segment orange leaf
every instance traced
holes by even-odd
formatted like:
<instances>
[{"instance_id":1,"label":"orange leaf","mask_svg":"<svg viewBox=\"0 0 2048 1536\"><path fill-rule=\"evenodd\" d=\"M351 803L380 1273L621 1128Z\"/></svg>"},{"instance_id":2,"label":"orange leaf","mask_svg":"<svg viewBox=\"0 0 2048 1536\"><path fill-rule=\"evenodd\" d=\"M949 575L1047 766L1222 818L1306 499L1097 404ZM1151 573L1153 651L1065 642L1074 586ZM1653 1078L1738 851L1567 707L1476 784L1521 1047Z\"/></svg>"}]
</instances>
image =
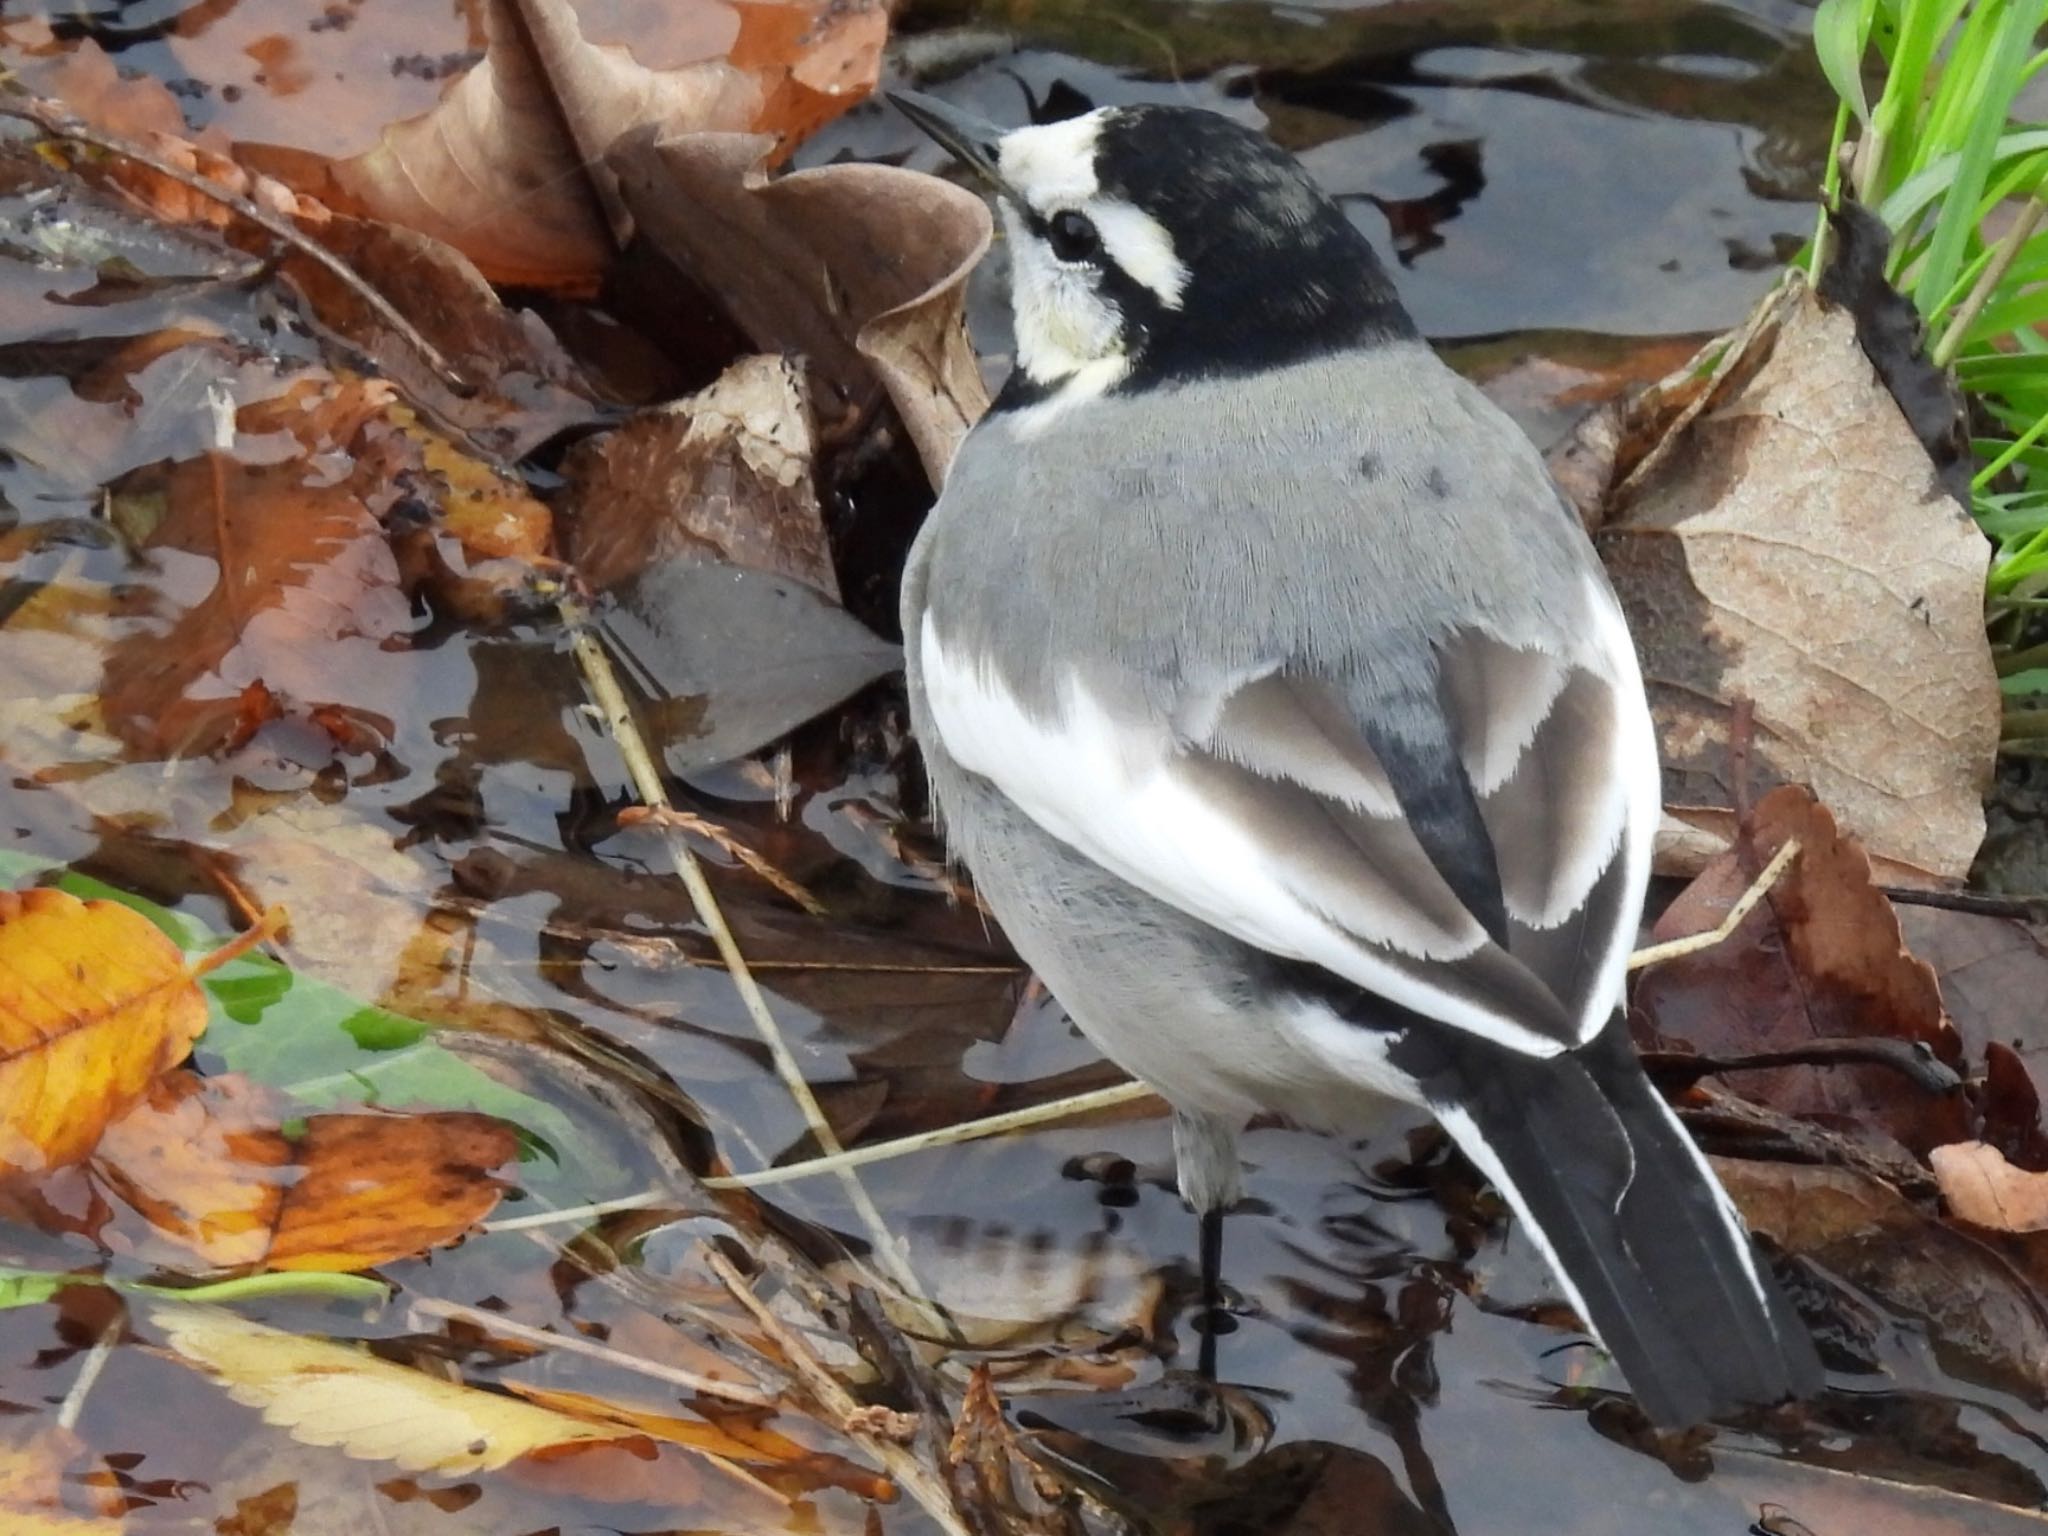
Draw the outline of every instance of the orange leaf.
<instances>
[{"instance_id":1,"label":"orange leaf","mask_svg":"<svg viewBox=\"0 0 2048 1536\"><path fill-rule=\"evenodd\" d=\"M315 1115L297 1140L286 1138L259 1092L244 1080L179 1074L158 1084L146 1103L108 1130L94 1159L94 1171L163 1237L212 1266L331 1271L364 1269L456 1240L496 1205L503 1187L492 1172L517 1154L515 1133L491 1117L465 1112L400 1115L361 1113Z\"/></svg>"},{"instance_id":2,"label":"orange leaf","mask_svg":"<svg viewBox=\"0 0 2048 1536\"><path fill-rule=\"evenodd\" d=\"M0 1177L64 1166L88 1156L110 1122L127 1112L164 1071L182 1059L206 1024L207 1007L179 948L154 925L130 908L105 900L83 902L58 890L0 893Z\"/></svg>"}]
</instances>

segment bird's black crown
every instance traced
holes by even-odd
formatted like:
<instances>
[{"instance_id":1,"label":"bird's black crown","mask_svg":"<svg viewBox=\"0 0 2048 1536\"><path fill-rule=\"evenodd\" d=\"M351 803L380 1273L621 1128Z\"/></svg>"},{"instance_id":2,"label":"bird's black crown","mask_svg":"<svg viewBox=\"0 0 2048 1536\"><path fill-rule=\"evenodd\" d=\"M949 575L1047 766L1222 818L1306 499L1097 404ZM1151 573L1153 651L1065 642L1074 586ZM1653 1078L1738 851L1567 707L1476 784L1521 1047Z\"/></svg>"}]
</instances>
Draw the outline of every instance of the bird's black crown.
<instances>
[{"instance_id":1,"label":"bird's black crown","mask_svg":"<svg viewBox=\"0 0 2048 1536\"><path fill-rule=\"evenodd\" d=\"M1133 332L1134 367L1124 389L1263 370L1339 350L1417 334L1369 243L1297 160L1256 131L1208 110L1142 105L1108 112L1096 142L1095 173L1103 193L1129 201L1161 223L1190 276L1178 309L1170 310L1140 285L1126 281L1115 295Z\"/></svg>"}]
</instances>

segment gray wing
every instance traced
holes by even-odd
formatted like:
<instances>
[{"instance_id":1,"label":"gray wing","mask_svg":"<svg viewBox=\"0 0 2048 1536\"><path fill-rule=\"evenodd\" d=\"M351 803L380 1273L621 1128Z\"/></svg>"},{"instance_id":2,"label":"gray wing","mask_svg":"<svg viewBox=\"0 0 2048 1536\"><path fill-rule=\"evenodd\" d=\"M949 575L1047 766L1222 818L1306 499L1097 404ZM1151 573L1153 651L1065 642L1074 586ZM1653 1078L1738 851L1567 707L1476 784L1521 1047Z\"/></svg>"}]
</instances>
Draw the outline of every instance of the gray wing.
<instances>
[{"instance_id":1,"label":"gray wing","mask_svg":"<svg viewBox=\"0 0 2048 1536\"><path fill-rule=\"evenodd\" d=\"M1186 680L1162 717L1155 703L1096 695L1077 675L1050 708L1016 698L997 669L947 646L928 616L921 636L922 679L935 723L960 765L989 779L1048 831L1147 892L1250 944L1320 967L1390 1001L1529 1054L1550 1055L1595 1035L1619 1002L1625 959L1645 881L1658 792L1654 745L1626 632L1604 582L1590 578L1581 637L1550 646L1512 645L1477 627L1448 632L1422 653L1391 662L1385 646L1357 657L1285 658L1233 679Z\"/></svg>"},{"instance_id":2,"label":"gray wing","mask_svg":"<svg viewBox=\"0 0 2048 1536\"><path fill-rule=\"evenodd\" d=\"M1657 773L1634 669L1509 644L1469 628L1433 646L1432 666L1357 672L1284 665L1225 694L1205 728L1188 733L1186 771L1256 824L1297 887L1318 909L1396 965L1562 1045L1589 1038L1612 1014L1646 876L1646 816L1653 825Z\"/></svg>"}]
</instances>

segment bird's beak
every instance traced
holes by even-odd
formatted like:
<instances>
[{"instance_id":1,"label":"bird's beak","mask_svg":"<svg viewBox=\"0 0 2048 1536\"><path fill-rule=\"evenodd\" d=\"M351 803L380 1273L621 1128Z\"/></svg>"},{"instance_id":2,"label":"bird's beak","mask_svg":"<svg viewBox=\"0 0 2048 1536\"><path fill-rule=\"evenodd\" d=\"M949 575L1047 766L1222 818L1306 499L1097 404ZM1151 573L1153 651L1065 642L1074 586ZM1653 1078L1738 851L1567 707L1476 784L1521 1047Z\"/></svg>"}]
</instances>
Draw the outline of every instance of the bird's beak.
<instances>
[{"instance_id":1,"label":"bird's beak","mask_svg":"<svg viewBox=\"0 0 2048 1536\"><path fill-rule=\"evenodd\" d=\"M890 101L917 127L992 190L1005 196L1015 197L999 171L997 143L1007 130L926 94L907 90L892 90L885 93Z\"/></svg>"}]
</instances>

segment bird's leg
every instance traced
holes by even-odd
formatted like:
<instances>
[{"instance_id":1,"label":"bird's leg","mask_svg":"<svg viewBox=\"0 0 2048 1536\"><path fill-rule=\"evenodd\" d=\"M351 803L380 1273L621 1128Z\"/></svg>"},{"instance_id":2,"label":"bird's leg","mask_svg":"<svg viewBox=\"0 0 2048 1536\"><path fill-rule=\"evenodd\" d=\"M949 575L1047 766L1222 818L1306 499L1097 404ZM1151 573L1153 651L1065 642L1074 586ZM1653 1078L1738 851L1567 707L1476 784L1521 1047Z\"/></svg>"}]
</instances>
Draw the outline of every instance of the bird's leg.
<instances>
[{"instance_id":1,"label":"bird's leg","mask_svg":"<svg viewBox=\"0 0 2048 1536\"><path fill-rule=\"evenodd\" d=\"M1215 1380L1217 1339L1237 1326L1226 1306L1221 1274L1223 1218L1241 1196L1241 1165L1237 1149L1238 1122L1176 1109L1174 1115L1174 1142L1181 1193L1199 1215L1200 1312L1194 1324L1200 1336L1198 1369L1205 1379Z\"/></svg>"},{"instance_id":2,"label":"bird's leg","mask_svg":"<svg viewBox=\"0 0 2048 1536\"><path fill-rule=\"evenodd\" d=\"M1200 1336L1198 1370L1203 1379L1213 1383L1217 1378L1216 1368L1217 1340L1224 1333L1232 1330L1236 1324L1225 1309L1221 1277L1224 1210L1219 1206L1200 1211L1199 1259L1202 1313L1196 1325Z\"/></svg>"}]
</instances>

